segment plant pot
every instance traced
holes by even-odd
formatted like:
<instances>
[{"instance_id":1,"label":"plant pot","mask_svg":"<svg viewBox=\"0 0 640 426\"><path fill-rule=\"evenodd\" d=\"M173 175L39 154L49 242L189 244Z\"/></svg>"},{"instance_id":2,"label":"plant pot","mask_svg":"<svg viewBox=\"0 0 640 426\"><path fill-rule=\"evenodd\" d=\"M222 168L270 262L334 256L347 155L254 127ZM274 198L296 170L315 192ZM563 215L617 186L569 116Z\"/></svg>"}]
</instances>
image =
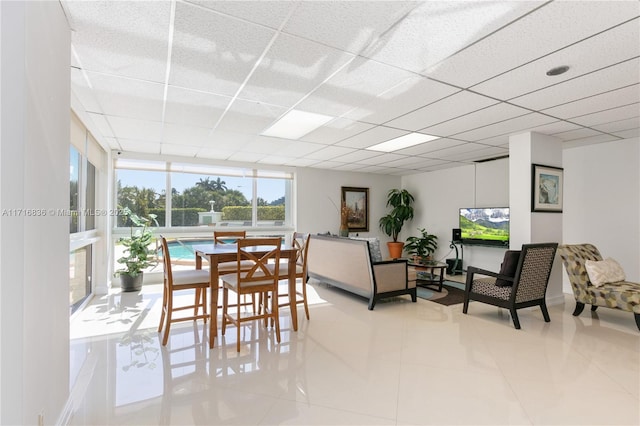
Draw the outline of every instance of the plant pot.
<instances>
[{"instance_id":1,"label":"plant pot","mask_svg":"<svg viewBox=\"0 0 640 426\"><path fill-rule=\"evenodd\" d=\"M404 242L387 242L388 250L389 250L389 254L392 259L396 259L401 258L404 245Z\"/></svg>"},{"instance_id":2,"label":"plant pot","mask_svg":"<svg viewBox=\"0 0 640 426\"><path fill-rule=\"evenodd\" d=\"M142 272L137 275L133 276L125 274L120 274L121 290L123 292L129 292L140 291L143 281L143 274Z\"/></svg>"}]
</instances>

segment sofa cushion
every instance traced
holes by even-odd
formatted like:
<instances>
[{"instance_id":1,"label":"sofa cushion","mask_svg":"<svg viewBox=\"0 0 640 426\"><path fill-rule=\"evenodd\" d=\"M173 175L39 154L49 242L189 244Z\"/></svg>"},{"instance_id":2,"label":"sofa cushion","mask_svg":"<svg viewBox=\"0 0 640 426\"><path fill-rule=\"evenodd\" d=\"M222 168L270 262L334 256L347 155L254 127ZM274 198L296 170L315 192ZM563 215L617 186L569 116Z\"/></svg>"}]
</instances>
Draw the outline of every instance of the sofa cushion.
<instances>
[{"instance_id":1,"label":"sofa cushion","mask_svg":"<svg viewBox=\"0 0 640 426\"><path fill-rule=\"evenodd\" d=\"M590 282L595 286L599 287L605 284L625 281L626 277L624 272L620 264L612 258L608 258L601 261L586 260L585 265Z\"/></svg>"},{"instance_id":2,"label":"sofa cushion","mask_svg":"<svg viewBox=\"0 0 640 426\"><path fill-rule=\"evenodd\" d=\"M372 263L373 262L380 262L383 260L382 257L379 238L374 237L350 237L351 239L368 241L369 250Z\"/></svg>"},{"instance_id":3,"label":"sofa cushion","mask_svg":"<svg viewBox=\"0 0 640 426\"><path fill-rule=\"evenodd\" d=\"M504 275L510 277L514 277L517 269L518 263L520 257L521 251L517 250L507 250L505 253L499 274ZM512 286L514 282L501 279L496 279L495 285L500 286Z\"/></svg>"}]
</instances>

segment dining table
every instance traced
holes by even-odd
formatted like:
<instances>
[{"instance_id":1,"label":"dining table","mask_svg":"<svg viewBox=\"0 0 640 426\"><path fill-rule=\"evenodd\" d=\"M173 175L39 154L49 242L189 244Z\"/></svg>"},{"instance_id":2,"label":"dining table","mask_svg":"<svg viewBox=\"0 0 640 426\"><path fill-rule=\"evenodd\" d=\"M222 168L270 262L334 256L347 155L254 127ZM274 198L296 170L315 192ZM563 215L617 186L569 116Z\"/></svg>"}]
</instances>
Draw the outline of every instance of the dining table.
<instances>
[{"instance_id":1,"label":"dining table","mask_svg":"<svg viewBox=\"0 0 640 426\"><path fill-rule=\"evenodd\" d=\"M210 349L214 347L214 340L217 336L217 328L219 279L218 264L225 262L233 262L238 260L238 251L237 244L231 244L213 243L211 244L201 244L193 246L196 259L196 269L202 269L202 259L207 260L209 264L211 297L210 298L209 345ZM282 244L280 248L281 253L280 259L288 259L287 266L287 271L289 294L289 302L291 314L292 327L295 332L298 328L297 319L296 288L296 268L297 248L290 244ZM273 246L254 246L243 249L257 256L263 255L273 250Z\"/></svg>"}]
</instances>

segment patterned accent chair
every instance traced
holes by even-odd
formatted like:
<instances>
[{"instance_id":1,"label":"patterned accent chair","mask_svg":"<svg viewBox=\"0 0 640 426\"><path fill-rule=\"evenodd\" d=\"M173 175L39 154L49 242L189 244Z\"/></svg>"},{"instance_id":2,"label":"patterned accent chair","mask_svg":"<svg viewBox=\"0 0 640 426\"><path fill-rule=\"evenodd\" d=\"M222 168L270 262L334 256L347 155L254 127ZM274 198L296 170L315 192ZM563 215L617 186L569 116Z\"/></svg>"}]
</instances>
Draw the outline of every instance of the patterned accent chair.
<instances>
[{"instance_id":1,"label":"patterned accent chair","mask_svg":"<svg viewBox=\"0 0 640 426\"><path fill-rule=\"evenodd\" d=\"M535 306L540 306L545 322L551 322L548 312L545 299L546 291L558 244L554 243L539 243L537 244L523 244L515 273L512 277L470 266L467 270L467 275L463 308L463 313L467 314L470 300L474 300L505 308L509 310L516 330L521 328L517 313L517 309ZM512 283L511 285L496 285L496 280L500 280ZM477 278L476 275L483 275L487 278Z\"/></svg>"},{"instance_id":2,"label":"patterned accent chair","mask_svg":"<svg viewBox=\"0 0 640 426\"><path fill-rule=\"evenodd\" d=\"M601 254L593 244L577 244L573 245L561 245L558 250L571 284L576 302L576 306L573 315L577 316L581 314L586 304L592 305L591 311L595 311L599 306L633 312L638 329L640 330L640 283L624 281L604 284L599 287L594 286L590 281L587 273L585 264L587 260L599 261L603 260Z\"/></svg>"}]
</instances>

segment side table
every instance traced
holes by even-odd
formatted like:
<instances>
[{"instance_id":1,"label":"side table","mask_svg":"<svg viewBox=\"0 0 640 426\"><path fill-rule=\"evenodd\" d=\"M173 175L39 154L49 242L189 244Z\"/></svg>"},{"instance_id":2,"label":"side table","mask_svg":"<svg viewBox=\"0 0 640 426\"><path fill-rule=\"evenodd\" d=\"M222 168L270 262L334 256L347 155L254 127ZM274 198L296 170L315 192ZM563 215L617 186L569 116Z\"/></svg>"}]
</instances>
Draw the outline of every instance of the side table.
<instances>
[{"instance_id":1,"label":"side table","mask_svg":"<svg viewBox=\"0 0 640 426\"><path fill-rule=\"evenodd\" d=\"M407 265L414 267L417 272L417 276L416 285L423 287L437 285L438 287L437 291L441 292L442 290L445 272L447 265L446 263L438 262L433 262L428 264L416 263L409 261Z\"/></svg>"}]
</instances>

